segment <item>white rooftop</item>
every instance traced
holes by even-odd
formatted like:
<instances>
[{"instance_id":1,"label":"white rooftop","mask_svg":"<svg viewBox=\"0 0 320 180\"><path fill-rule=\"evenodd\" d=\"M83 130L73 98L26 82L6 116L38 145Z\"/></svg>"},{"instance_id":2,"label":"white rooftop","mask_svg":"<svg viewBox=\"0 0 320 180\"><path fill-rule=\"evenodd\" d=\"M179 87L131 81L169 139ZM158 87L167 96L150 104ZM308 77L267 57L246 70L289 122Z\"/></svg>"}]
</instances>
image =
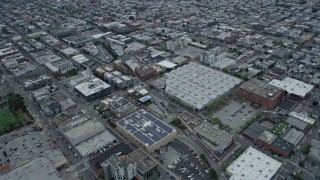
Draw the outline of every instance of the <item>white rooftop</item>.
<instances>
[{"instance_id":1,"label":"white rooftop","mask_svg":"<svg viewBox=\"0 0 320 180\"><path fill-rule=\"evenodd\" d=\"M241 155L227 168L227 172L230 176L230 180L267 180L271 179L281 166L282 163L270 157L250 146L245 152Z\"/></svg>"},{"instance_id":2,"label":"white rooftop","mask_svg":"<svg viewBox=\"0 0 320 180\"><path fill-rule=\"evenodd\" d=\"M162 61L157 64L159 65L166 68L171 69L177 66L176 64L166 60Z\"/></svg>"},{"instance_id":3,"label":"white rooftop","mask_svg":"<svg viewBox=\"0 0 320 180\"><path fill-rule=\"evenodd\" d=\"M102 90L106 89L110 87L111 86L98 78L95 78L90 80L77 85L74 88L81 92L84 96L89 96Z\"/></svg>"},{"instance_id":4,"label":"white rooftop","mask_svg":"<svg viewBox=\"0 0 320 180\"><path fill-rule=\"evenodd\" d=\"M292 111L289 115L302 121L312 125L313 124L315 123L315 120L311 118L310 118L306 115L299 113L294 112Z\"/></svg>"},{"instance_id":5,"label":"white rooftop","mask_svg":"<svg viewBox=\"0 0 320 180\"><path fill-rule=\"evenodd\" d=\"M270 82L268 83L270 84L280 88L286 91L290 94L293 94L301 97L305 97L314 87L314 86L298 80L288 77L286 77L286 78L280 81L281 80L274 79Z\"/></svg>"},{"instance_id":6,"label":"white rooftop","mask_svg":"<svg viewBox=\"0 0 320 180\"><path fill-rule=\"evenodd\" d=\"M200 110L227 92L241 82L241 80L235 77L229 75L222 72L202 65L197 63L190 63L174 70L169 73L165 74L166 78L166 87L165 91L169 96L173 96L178 99L183 103L189 105L194 108Z\"/></svg>"},{"instance_id":7,"label":"white rooftop","mask_svg":"<svg viewBox=\"0 0 320 180\"><path fill-rule=\"evenodd\" d=\"M73 60L78 63L80 64L86 62L90 60L83 55L81 53L80 55L76 55L72 57L72 61Z\"/></svg>"}]
</instances>

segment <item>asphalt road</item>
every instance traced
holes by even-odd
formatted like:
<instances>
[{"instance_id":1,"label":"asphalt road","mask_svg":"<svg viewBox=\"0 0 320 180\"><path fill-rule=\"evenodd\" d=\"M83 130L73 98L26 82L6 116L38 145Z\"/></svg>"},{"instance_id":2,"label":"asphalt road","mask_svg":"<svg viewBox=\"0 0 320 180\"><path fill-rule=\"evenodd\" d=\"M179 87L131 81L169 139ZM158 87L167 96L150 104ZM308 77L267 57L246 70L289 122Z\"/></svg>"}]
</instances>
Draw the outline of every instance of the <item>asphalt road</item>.
<instances>
[{"instance_id":1,"label":"asphalt road","mask_svg":"<svg viewBox=\"0 0 320 180\"><path fill-rule=\"evenodd\" d=\"M57 131L55 127L53 127L47 117L46 117L41 113L39 111L36 107L33 101L32 102L28 95L29 93L26 91L24 91L22 86L15 81L15 78L11 75L7 74L3 67L1 65L0 67L4 73L7 81L14 87L14 91L19 94L24 98L25 104L30 113L32 114L36 121L36 124L40 125L41 127L45 127L48 131L44 133L47 133L50 137L51 135L51 139L55 140L55 141L62 152L66 157L69 161L71 163L75 163L79 162L79 158L75 157L73 153L69 148L68 145L63 142L59 135L60 133L61 132Z\"/></svg>"}]
</instances>

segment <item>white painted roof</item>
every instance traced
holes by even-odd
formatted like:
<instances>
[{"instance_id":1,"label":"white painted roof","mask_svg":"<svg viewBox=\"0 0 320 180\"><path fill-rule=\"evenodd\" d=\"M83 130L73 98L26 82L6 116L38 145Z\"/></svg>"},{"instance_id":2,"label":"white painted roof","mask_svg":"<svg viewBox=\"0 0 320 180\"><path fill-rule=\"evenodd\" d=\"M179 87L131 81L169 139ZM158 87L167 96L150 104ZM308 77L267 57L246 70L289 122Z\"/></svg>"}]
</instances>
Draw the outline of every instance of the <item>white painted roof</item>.
<instances>
[{"instance_id":1,"label":"white painted roof","mask_svg":"<svg viewBox=\"0 0 320 180\"><path fill-rule=\"evenodd\" d=\"M292 111L289 115L302 121L312 125L313 124L315 123L315 120L311 118L310 118L306 115L299 113L293 112Z\"/></svg>"},{"instance_id":2,"label":"white painted roof","mask_svg":"<svg viewBox=\"0 0 320 180\"><path fill-rule=\"evenodd\" d=\"M301 97L305 97L314 87L314 86L298 80L288 77L286 77L286 78L280 81L281 80L274 79L270 82L268 83L270 84L280 88L286 91L290 94L293 94Z\"/></svg>"},{"instance_id":3,"label":"white painted roof","mask_svg":"<svg viewBox=\"0 0 320 180\"><path fill-rule=\"evenodd\" d=\"M227 169L227 173L231 176L229 180L267 180L271 179L278 170L280 167L282 163L272 158L265 154L250 146L247 150L234 161Z\"/></svg>"},{"instance_id":4,"label":"white painted roof","mask_svg":"<svg viewBox=\"0 0 320 180\"><path fill-rule=\"evenodd\" d=\"M81 92L83 95L88 96L92 95L93 94L108 88L110 87L110 85L101 80L97 78L95 78L90 80L77 85L74 88Z\"/></svg>"},{"instance_id":5,"label":"white painted roof","mask_svg":"<svg viewBox=\"0 0 320 180\"><path fill-rule=\"evenodd\" d=\"M159 62L158 64L163 67L171 69L177 66L175 63L170 62L166 60Z\"/></svg>"}]
</instances>

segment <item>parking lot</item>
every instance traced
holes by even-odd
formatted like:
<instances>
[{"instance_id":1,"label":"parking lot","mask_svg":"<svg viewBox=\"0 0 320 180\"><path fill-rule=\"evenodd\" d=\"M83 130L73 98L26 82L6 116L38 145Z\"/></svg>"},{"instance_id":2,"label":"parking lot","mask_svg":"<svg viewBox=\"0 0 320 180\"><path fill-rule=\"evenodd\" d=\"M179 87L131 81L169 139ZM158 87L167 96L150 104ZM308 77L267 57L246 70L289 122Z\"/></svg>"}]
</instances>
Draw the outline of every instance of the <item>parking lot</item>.
<instances>
[{"instance_id":1,"label":"parking lot","mask_svg":"<svg viewBox=\"0 0 320 180\"><path fill-rule=\"evenodd\" d=\"M163 161L163 164L167 166L167 168L172 170L180 179L185 179L196 180L200 179L202 180L211 179L211 177L204 163L196 153L187 146L178 140L174 140L176 141L170 143L170 144L171 145L166 148L162 148L159 157L160 161ZM164 160L163 157L167 157Z\"/></svg>"},{"instance_id":2,"label":"parking lot","mask_svg":"<svg viewBox=\"0 0 320 180\"><path fill-rule=\"evenodd\" d=\"M227 105L225 106L215 113L213 115L221 120L222 123L230 126L233 130L238 131L240 126L244 124L247 120L249 120L254 117L257 113L258 112L256 108L252 107L249 103L243 103L236 101L232 101Z\"/></svg>"},{"instance_id":3,"label":"parking lot","mask_svg":"<svg viewBox=\"0 0 320 180\"><path fill-rule=\"evenodd\" d=\"M47 138L40 132L32 131L34 132L27 132L23 135L15 139L10 141L5 144L1 144L0 147L0 159L3 164L8 163L10 163L10 166L13 167L20 165L29 160L30 158L33 159L34 157L45 156L45 151L48 150L51 144L49 139Z\"/></svg>"}]
</instances>

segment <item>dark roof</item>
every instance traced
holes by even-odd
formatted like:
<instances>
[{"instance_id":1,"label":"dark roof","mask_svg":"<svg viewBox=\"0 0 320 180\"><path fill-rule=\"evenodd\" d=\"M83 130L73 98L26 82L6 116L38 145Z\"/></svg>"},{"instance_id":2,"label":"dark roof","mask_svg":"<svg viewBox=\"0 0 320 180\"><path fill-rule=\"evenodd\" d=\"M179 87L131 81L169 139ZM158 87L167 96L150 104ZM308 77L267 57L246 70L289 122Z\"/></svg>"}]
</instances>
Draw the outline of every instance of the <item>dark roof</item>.
<instances>
[{"instance_id":1,"label":"dark roof","mask_svg":"<svg viewBox=\"0 0 320 180\"><path fill-rule=\"evenodd\" d=\"M244 130L243 133L244 134L251 137L256 138L258 138L264 131L268 130L268 128L262 125L257 123L256 121L255 123L254 123Z\"/></svg>"},{"instance_id":2,"label":"dark roof","mask_svg":"<svg viewBox=\"0 0 320 180\"><path fill-rule=\"evenodd\" d=\"M146 111L142 109L140 110L135 112L126 117L123 118L116 123L120 126L121 126L129 133L135 138L144 144L144 145L149 147L158 142L163 140L163 139L169 135L174 132L174 129L170 126L166 124L162 121L156 117L152 115Z\"/></svg>"},{"instance_id":3,"label":"dark roof","mask_svg":"<svg viewBox=\"0 0 320 180\"><path fill-rule=\"evenodd\" d=\"M140 66L136 68L136 71L140 73L142 75L147 74L151 72L154 72L155 70L155 69L149 66Z\"/></svg>"},{"instance_id":4,"label":"dark roof","mask_svg":"<svg viewBox=\"0 0 320 180\"><path fill-rule=\"evenodd\" d=\"M286 122L295 127L303 131L308 125L309 124L296 118L291 116L289 116L286 120Z\"/></svg>"},{"instance_id":5,"label":"dark roof","mask_svg":"<svg viewBox=\"0 0 320 180\"><path fill-rule=\"evenodd\" d=\"M287 153L293 152L292 151L294 147L295 146L291 143L281 138L277 138L270 144L273 146Z\"/></svg>"},{"instance_id":6,"label":"dark roof","mask_svg":"<svg viewBox=\"0 0 320 180\"><path fill-rule=\"evenodd\" d=\"M248 81L247 81L240 86L240 88L251 92L260 96L264 97L268 99L274 99L278 97L283 91L281 89L269 84L264 82L257 79L252 79Z\"/></svg>"}]
</instances>

